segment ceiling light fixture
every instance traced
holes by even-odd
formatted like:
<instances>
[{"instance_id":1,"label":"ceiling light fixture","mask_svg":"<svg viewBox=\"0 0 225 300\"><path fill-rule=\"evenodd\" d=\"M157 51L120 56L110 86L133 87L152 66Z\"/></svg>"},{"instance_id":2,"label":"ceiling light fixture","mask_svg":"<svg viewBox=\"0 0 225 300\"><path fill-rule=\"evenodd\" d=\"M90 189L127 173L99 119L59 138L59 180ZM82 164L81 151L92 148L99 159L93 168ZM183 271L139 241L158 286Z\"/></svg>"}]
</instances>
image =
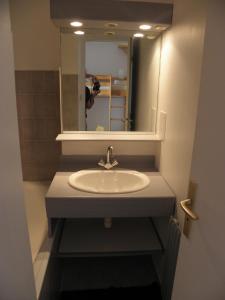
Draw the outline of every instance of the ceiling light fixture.
<instances>
[{"instance_id":1,"label":"ceiling light fixture","mask_svg":"<svg viewBox=\"0 0 225 300\"><path fill-rule=\"evenodd\" d=\"M79 27L83 26L83 23L78 21L74 21L69 24L73 27Z\"/></svg>"},{"instance_id":2,"label":"ceiling light fixture","mask_svg":"<svg viewBox=\"0 0 225 300\"><path fill-rule=\"evenodd\" d=\"M86 33L83 31L75 31L74 34L79 35L84 35Z\"/></svg>"},{"instance_id":3,"label":"ceiling light fixture","mask_svg":"<svg viewBox=\"0 0 225 300\"><path fill-rule=\"evenodd\" d=\"M167 27L168 26L158 25L154 28L157 30L162 31L167 29Z\"/></svg>"},{"instance_id":4,"label":"ceiling light fixture","mask_svg":"<svg viewBox=\"0 0 225 300\"><path fill-rule=\"evenodd\" d=\"M153 27L152 26L147 24L143 24L139 26L139 29L144 30L149 30Z\"/></svg>"},{"instance_id":5,"label":"ceiling light fixture","mask_svg":"<svg viewBox=\"0 0 225 300\"><path fill-rule=\"evenodd\" d=\"M151 40L156 38L157 37L153 35L149 35L148 34L147 39L150 39Z\"/></svg>"},{"instance_id":6,"label":"ceiling light fixture","mask_svg":"<svg viewBox=\"0 0 225 300\"><path fill-rule=\"evenodd\" d=\"M116 23L108 23L104 25L109 28L114 28L118 26L118 24Z\"/></svg>"},{"instance_id":7,"label":"ceiling light fixture","mask_svg":"<svg viewBox=\"0 0 225 300\"><path fill-rule=\"evenodd\" d=\"M114 36L115 34L115 32L110 31L103 33L108 36Z\"/></svg>"},{"instance_id":8,"label":"ceiling light fixture","mask_svg":"<svg viewBox=\"0 0 225 300\"><path fill-rule=\"evenodd\" d=\"M144 36L144 34L142 33L136 33L132 36L136 37L141 38L145 37Z\"/></svg>"}]
</instances>

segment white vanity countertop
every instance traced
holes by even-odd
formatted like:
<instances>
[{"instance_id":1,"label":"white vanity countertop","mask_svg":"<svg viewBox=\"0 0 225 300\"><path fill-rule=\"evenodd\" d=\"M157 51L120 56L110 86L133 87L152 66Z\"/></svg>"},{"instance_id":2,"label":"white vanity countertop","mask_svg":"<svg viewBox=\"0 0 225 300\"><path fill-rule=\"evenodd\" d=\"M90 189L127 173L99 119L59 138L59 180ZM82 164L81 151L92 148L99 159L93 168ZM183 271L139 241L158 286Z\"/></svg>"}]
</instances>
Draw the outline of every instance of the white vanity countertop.
<instances>
[{"instance_id":1,"label":"white vanity countertop","mask_svg":"<svg viewBox=\"0 0 225 300\"><path fill-rule=\"evenodd\" d=\"M136 192L119 194L103 194L91 193L78 190L70 186L68 182L69 176L75 172L57 172L51 184L45 199L79 199L84 198L99 199L105 199L109 198L112 199L117 198L121 199L142 198L170 198L175 199L175 196L166 182L161 175L157 172L142 172L150 178L150 184L144 189Z\"/></svg>"},{"instance_id":2,"label":"white vanity countertop","mask_svg":"<svg viewBox=\"0 0 225 300\"><path fill-rule=\"evenodd\" d=\"M57 218L100 218L108 216L111 217L154 217L169 216L174 214L175 206L175 196L162 176L156 172L142 172L150 177L151 182L150 182L149 186L142 190L136 192L120 194L98 194L85 192L74 189L68 183L68 178L74 172L57 172L52 182L46 197L46 208L48 219Z\"/></svg>"}]
</instances>

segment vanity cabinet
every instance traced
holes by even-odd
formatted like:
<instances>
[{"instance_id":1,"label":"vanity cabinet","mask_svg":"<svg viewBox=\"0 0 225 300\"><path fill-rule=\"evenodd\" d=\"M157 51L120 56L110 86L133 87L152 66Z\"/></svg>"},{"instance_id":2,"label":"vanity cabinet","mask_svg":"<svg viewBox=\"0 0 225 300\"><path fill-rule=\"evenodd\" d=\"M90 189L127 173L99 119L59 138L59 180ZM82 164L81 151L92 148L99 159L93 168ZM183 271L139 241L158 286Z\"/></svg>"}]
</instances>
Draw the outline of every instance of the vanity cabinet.
<instances>
[{"instance_id":1,"label":"vanity cabinet","mask_svg":"<svg viewBox=\"0 0 225 300\"><path fill-rule=\"evenodd\" d=\"M54 237L54 243L49 264L54 269L57 265L61 290L104 288L116 285L115 278L120 278L117 284L122 287L125 282L139 286L142 282L147 285L156 281L162 283L166 280L164 274L170 274L173 267L170 262L173 258L168 258L168 239L171 226L169 222L170 216L174 214L175 204L175 197L167 184L158 172L143 172L151 179L148 187L140 191L121 194L95 194L77 190L68 185L68 179L72 172L64 170L56 173L46 196L46 209L49 222L49 235ZM112 228L104 228L104 217L112 217ZM160 219L164 221L164 236L158 223L162 224ZM129 265L134 271L126 273ZM121 269L124 263L124 273L121 275ZM82 272L83 282L79 277ZM85 286L81 283L88 281ZM51 276L51 267L48 276ZM101 266L99 271L97 266ZM101 286L100 282L105 283Z\"/></svg>"},{"instance_id":2,"label":"vanity cabinet","mask_svg":"<svg viewBox=\"0 0 225 300\"><path fill-rule=\"evenodd\" d=\"M51 236L53 230L54 220L60 218L72 219L103 218L107 217L118 218L132 218L165 217L169 217L174 214L175 204L175 197L166 182L158 172L142 172L149 177L150 183L145 189L136 192L120 194L97 194L80 191L71 187L68 183L68 179L73 172L67 172L57 172L52 182L46 197L46 206L47 216L49 220L49 233Z\"/></svg>"},{"instance_id":3,"label":"vanity cabinet","mask_svg":"<svg viewBox=\"0 0 225 300\"><path fill-rule=\"evenodd\" d=\"M108 288L112 286L116 287L139 286L148 286L156 282L160 283L163 296L163 300L170 299L174 275L180 235L176 225L166 217L160 218L113 218L112 227L108 229L104 227L104 220L99 218L58 219L54 234L54 241L42 291L41 296L38 300L59 300L62 291L67 292L74 290L101 289Z\"/></svg>"},{"instance_id":4,"label":"vanity cabinet","mask_svg":"<svg viewBox=\"0 0 225 300\"><path fill-rule=\"evenodd\" d=\"M163 255L164 251L164 247L155 229L153 221L149 218L115 218L112 222L112 227L108 229L104 227L104 220L97 218L83 218L81 219L59 219L55 228L54 235L54 241L45 280L44 287L40 300L46 300L46 290L51 289L48 300L59 299L62 291L67 292L73 290L101 289L113 287L146 286L159 281L153 262L152 255Z\"/></svg>"},{"instance_id":5,"label":"vanity cabinet","mask_svg":"<svg viewBox=\"0 0 225 300\"><path fill-rule=\"evenodd\" d=\"M163 247L158 237L151 219L145 218L116 218L118 219L113 219L111 228L104 228L104 219L70 219L64 220L63 228L58 250L58 256L63 257L72 256L76 257L107 256L117 256L143 254L149 254L156 251L163 251Z\"/></svg>"}]
</instances>

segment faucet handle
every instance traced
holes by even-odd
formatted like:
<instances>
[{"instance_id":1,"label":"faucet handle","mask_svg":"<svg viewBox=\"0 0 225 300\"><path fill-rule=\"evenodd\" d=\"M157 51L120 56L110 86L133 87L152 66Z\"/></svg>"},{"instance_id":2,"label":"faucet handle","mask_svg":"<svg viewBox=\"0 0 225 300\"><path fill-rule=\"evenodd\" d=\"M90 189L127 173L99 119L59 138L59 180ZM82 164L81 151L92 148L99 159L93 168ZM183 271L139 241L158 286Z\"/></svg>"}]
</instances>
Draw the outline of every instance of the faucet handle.
<instances>
[{"instance_id":1,"label":"faucet handle","mask_svg":"<svg viewBox=\"0 0 225 300\"><path fill-rule=\"evenodd\" d=\"M104 167L105 167L105 163L103 159L101 159L98 163L99 166Z\"/></svg>"},{"instance_id":2,"label":"faucet handle","mask_svg":"<svg viewBox=\"0 0 225 300\"><path fill-rule=\"evenodd\" d=\"M115 159L112 163L113 168L114 167L118 165L119 165L118 161L116 160Z\"/></svg>"}]
</instances>

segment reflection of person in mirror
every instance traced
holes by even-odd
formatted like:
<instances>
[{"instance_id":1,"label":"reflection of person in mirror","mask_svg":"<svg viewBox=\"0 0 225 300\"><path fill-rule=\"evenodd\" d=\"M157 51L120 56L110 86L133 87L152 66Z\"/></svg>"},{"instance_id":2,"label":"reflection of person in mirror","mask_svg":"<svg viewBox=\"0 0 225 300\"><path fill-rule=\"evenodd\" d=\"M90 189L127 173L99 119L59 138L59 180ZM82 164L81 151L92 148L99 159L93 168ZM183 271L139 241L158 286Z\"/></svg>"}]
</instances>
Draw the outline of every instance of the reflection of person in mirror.
<instances>
[{"instance_id":1,"label":"reflection of person in mirror","mask_svg":"<svg viewBox=\"0 0 225 300\"><path fill-rule=\"evenodd\" d=\"M94 99L100 92L100 84L97 78L94 76L90 74L86 74L87 79L88 78L91 78L93 86L92 87L92 92L86 85L85 90L85 107L86 109L90 109L93 105L94 103Z\"/></svg>"}]
</instances>

